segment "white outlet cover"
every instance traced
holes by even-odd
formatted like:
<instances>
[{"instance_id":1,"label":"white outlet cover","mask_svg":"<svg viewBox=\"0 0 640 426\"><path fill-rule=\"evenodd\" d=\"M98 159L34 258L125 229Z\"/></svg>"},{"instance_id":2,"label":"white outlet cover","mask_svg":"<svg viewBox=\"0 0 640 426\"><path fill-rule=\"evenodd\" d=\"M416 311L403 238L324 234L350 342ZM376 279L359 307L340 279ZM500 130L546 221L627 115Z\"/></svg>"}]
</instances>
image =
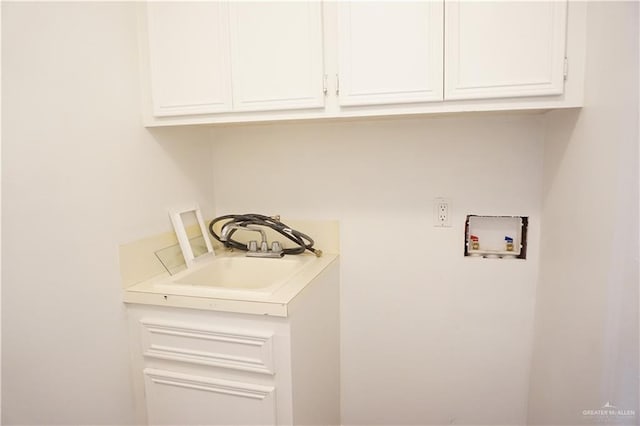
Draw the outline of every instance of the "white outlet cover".
<instances>
[{"instance_id":1,"label":"white outlet cover","mask_svg":"<svg viewBox=\"0 0 640 426\"><path fill-rule=\"evenodd\" d=\"M434 227L444 228L451 227L452 205L450 199L446 198L439 197L434 199L434 217L433 219L434 223ZM444 217L441 217L441 206L445 205Z\"/></svg>"}]
</instances>

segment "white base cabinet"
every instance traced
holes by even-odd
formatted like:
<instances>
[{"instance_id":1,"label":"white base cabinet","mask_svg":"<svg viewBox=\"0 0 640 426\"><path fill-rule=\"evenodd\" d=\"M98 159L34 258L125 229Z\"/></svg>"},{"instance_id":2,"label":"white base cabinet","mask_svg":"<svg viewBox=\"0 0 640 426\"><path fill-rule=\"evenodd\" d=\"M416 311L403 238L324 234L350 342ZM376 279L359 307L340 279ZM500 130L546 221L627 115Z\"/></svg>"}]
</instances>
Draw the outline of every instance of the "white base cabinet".
<instances>
[{"instance_id":1,"label":"white base cabinet","mask_svg":"<svg viewBox=\"0 0 640 426\"><path fill-rule=\"evenodd\" d=\"M336 261L289 303L287 318L132 304L128 305L133 373L138 423L153 425L278 425L309 424L340 425L339 307L338 266Z\"/></svg>"}]
</instances>

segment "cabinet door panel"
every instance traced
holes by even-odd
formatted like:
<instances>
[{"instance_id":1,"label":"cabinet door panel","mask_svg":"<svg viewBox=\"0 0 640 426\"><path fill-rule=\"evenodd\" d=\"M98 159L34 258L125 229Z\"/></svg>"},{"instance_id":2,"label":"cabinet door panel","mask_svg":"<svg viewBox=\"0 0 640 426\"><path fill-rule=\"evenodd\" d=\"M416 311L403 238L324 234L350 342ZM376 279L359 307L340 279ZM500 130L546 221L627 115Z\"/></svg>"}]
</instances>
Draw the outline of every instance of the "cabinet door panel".
<instances>
[{"instance_id":1,"label":"cabinet door panel","mask_svg":"<svg viewBox=\"0 0 640 426\"><path fill-rule=\"evenodd\" d=\"M148 368L144 370L148 423L152 425L230 425L235 424L276 425L275 387L204 377Z\"/></svg>"},{"instance_id":2,"label":"cabinet door panel","mask_svg":"<svg viewBox=\"0 0 640 426\"><path fill-rule=\"evenodd\" d=\"M154 115L163 116L220 112L230 111L231 106L229 48L228 35L228 10L226 4L219 2L147 2L147 26L153 109Z\"/></svg>"},{"instance_id":3,"label":"cabinet door panel","mask_svg":"<svg viewBox=\"0 0 640 426\"><path fill-rule=\"evenodd\" d=\"M443 5L441 1L411 2L343 2L339 4L338 17L339 69L340 82L339 101L341 105L358 105L400 103L442 100Z\"/></svg>"},{"instance_id":4,"label":"cabinet door panel","mask_svg":"<svg viewBox=\"0 0 640 426\"><path fill-rule=\"evenodd\" d=\"M141 342L145 357L169 360L220 367L228 369L248 371L271 375L275 375L273 355L273 333L267 333L230 327L204 327L195 323L172 321L155 318L145 318L140 321L141 327Z\"/></svg>"},{"instance_id":5,"label":"cabinet door panel","mask_svg":"<svg viewBox=\"0 0 640 426\"><path fill-rule=\"evenodd\" d=\"M448 0L445 7L445 99L465 99L528 96L562 94L564 86L564 68L566 17L566 1L494 2L479 2Z\"/></svg>"},{"instance_id":6,"label":"cabinet door panel","mask_svg":"<svg viewBox=\"0 0 640 426\"><path fill-rule=\"evenodd\" d=\"M234 109L240 111L288 109L322 107L324 103L323 80L322 20L320 2L237 2L230 4L233 78Z\"/></svg>"}]
</instances>

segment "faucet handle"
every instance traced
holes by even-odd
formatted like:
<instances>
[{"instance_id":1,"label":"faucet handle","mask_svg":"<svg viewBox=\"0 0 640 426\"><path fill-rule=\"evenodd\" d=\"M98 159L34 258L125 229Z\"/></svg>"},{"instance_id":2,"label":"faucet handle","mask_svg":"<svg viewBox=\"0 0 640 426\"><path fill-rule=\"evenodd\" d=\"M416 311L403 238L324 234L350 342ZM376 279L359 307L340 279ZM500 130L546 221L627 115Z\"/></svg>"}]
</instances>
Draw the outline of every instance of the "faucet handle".
<instances>
[{"instance_id":1,"label":"faucet handle","mask_svg":"<svg viewBox=\"0 0 640 426\"><path fill-rule=\"evenodd\" d=\"M257 241L253 240L252 240L250 241L249 242L247 246L249 252L257 252Z\"/></svg>"},{"instance_id":2,"label":"faucet handle","mask_svg":"<svg viewBox=\"0 0 640 426\"><path fill-rule=\"evenodd\" d=\"M279 241L273 241L271 247L271 251L275 253L278 253L282 251L282 247Z\"/></svg>"}]
</instances>

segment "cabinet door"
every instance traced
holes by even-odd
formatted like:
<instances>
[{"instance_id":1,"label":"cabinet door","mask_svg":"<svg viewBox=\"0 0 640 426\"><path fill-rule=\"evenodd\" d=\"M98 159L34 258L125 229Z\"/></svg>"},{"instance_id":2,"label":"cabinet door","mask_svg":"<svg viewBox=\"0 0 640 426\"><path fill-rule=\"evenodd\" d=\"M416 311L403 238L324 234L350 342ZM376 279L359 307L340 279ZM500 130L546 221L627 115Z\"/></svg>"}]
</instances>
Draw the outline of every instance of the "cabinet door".
<instances>
[{"instance_id":1,"label":"cabinet door","mask_svg":"<svg viewBox=\"0 0 640 426\"><path fill-rule=\"evenodd\" d=\"M344 105L355 105L405 103L442 100L443 76L442 62L443 42L443 1L405 2L340 2L338 10L339 80L339 104Z\"/></svg>"},{"instance_id":2,"label":"cabinet door","mask_svg":"<svg viewBox=\"0 0 640 426\"><path fill-rule=\"evenodd\" d=\"M147 2L147 23L148 45L153 111L156 116L199 114L229 111L231 107L231 95L228 33L228 7L222 2Z\"/></svg>"},{"instance_id":3,"label":"cabinet door","mask_svg":"<svg viewBox=\"0 0 640 426\"><path fill-rule=\"evenodd\" d=\"M463 99L551 95L562 94L564 86L564 69L566 14L566 1L542 1L514 2L508 1L480 2L448 0L445 6L445 99Z\"/></svg>"},{"instance_id":4,"label":"cabinet door","mask_svg":"<svg viewBox=\"0 0 640 426\"><path fill-rule=\"evenodd\" d=\"M148 368L144 370L148 425L276 425L275 387L184 374L170 371Z\"/></svg>"},{"instance_id":5,"label":"cabinet door","mask_svg":"<svg viewBox=\"0 0 640 426\"><path fill-rule=\"evenodd\" d=\"M323 77L322 22L320 3L313 1L302 2L234 2L230 4L234 110L249 111L322 107L324 103Z\"/></svg>"}]
</instances>

